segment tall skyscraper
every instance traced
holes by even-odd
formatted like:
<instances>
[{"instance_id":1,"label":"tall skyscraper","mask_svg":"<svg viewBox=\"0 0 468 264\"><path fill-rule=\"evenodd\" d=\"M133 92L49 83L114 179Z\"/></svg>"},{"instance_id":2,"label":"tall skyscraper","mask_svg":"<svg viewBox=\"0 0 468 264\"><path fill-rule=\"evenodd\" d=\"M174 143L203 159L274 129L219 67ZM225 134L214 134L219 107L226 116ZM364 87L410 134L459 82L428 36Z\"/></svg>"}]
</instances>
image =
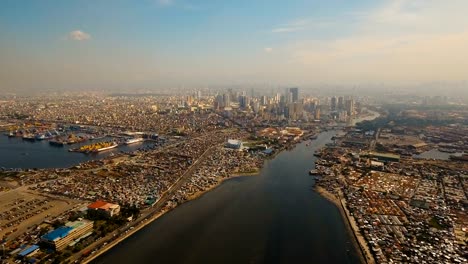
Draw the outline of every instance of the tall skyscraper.
<instances>
[{"instance_id":1,"label":"tall skyscraper","mask_svg":"<svg viewBox=\"0 0 468 264\"><path fill-rule=\"evenodd\" d=\"M227 94L223 94L223 106L225 107L229 107L231 103L230 100L230 95L229 93Z\"/></svg>"},{"instance_id":2,"label":"tall skyscraper","mask_svg":"<svg viewBox=\"0 0 468 264\"><path fill-rule=\"evenodd\" d=\"M240 107L245 109L246 107L247 109L250 103L250 100L248 96L244 95L240 95L242 96L239 96L239 101Z\"/></svg>"},{"instance_id":3,"label":"tall skyscraper","mask_svg":"<svg viewBox=\"0 0 468 264\"><path fill-rule=\"evenodd\" d=\"M344 99L341 95L339 98L338 96L338 102L337 109L340 110L344 110Z\"/></svg>"},{"instance_id":4,"label":"tall skyscraper","mask_svg":"<svg viewBox=\"0 0 468 264\"><path fill-rule=\"evenodd\" d=\"M316 107L315 111L315 115L314 116L316 120L320 120L320 107Z\"/></svg>"},{"instance_id":5,"label":"tall skyscraper","mask_svg":"<svg viewBox=\"0 0 468 264\"><path fill-rule=\"evenodd\" d=\"M330 107L331 111L336 111L337 109L337 100L336 96L334 96L331 98L331 102Z\"/></svg>"},{"instance_id":6,"label":"tall skyscraper","mask_svg":"<svg viewBox=\"0 0 468 264\"><path fill-rule=\"evenodd\" d=\"M219 109L225 106L222 105L224 104L223 100L223 96L219 94L216 97L216 98L214 102L214 107L215 109Z\"/></svg>"},{"instance_id":7,"label":"tall skyscraper","mask_svg":"<svg viewBox=\"0 0 468 264\"><path fill-rule=\"evenodd\" d=\"M299 88L295 87L294 88L290 88L289 90L292 95L292 102L298 102L299 98Z\"/></svg>"},{"instance_id":8,"label":"tall skyscraper","mask_svg":"<svg viewBox=\"0 0 468 264\"><path fill-rule=\"evenodd\" d=\"M354 100L352 99L348 99L347 101L346 99L345 105L346 111L348 116L354 116L355 108L354 104Z\"/></svg>"}]
</instances>

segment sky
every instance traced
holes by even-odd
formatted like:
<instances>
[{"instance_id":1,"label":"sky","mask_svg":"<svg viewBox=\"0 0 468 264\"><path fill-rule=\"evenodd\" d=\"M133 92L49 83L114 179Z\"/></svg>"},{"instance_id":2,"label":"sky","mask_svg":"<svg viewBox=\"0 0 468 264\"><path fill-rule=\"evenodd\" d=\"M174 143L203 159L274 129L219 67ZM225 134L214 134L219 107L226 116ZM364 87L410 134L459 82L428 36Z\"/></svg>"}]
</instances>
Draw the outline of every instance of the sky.
<instances>
[{"instance_id":1,"label":"sky","mask_svg":"<svg viewBox=\"0 0 468 264\"><path fill-rule=\"evenodd\" d=\"M197 86L263 83L283 85L311 85L319 83L344 84L382 83L395 84L410 84L430 82L451 82L466 81L468 73L468 1L464 0L282 0L241 0L231 1L209 0L39 0L1 0L0 8L0 91L55 89L68 89L157 88L176 86Z\"/></svg>"}]
</instances>

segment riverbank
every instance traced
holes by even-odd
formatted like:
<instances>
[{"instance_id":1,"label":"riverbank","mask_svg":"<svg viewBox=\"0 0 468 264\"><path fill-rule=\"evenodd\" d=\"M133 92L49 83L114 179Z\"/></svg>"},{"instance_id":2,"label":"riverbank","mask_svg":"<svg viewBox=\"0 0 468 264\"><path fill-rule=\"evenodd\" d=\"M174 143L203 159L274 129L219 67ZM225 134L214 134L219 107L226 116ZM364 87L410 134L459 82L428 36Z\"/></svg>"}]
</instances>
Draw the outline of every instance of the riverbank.
<instances>
[{"instance_id":1,"label":"riverbank","mask_svg":"<svg viewBox=\"0 0 468 264\"><path fill-rule=\"evenodd\" d=\"M114 247L140 230L153 222L165 214L176 208L176 207L169 209L165 209L162 211L147 219L142 221L139 225L130 230L123 236L111 242L87 259L85 259L82 263L86 264L91 262ZM233 173L230 177L224 178L217 182L217 183L210 186L202 191L197 192L190 196L188 198L184 203L197 199L206 193L216 188L226 181L232 179L240 177L257 176L261 173L259 168L256 172L244 173Z\"/></svg>"},{"instance_id":2,"label":"riverbank","mask_svg":"<svg viewBox=\"0 0 468 264\"><path fill-rule=\"evenodd\" d=\"M154 215L149 217L142 221L136 226L132 229L127 231L125 234L101 248L93 254L87 259L82 262L85 263L90 263L95 259L102 255L127 238L133 235L138 231L150 224L166 213L178 207L174 207L169 209L166 209ZM251 176L255 176L260 174L261 170L260 167L258 170L248 173L233 173L228 177L221 179L212 185L189 196L187 198L183 203L191 201L199 198L208 192L218 187L227 180L232 179L238 177ZM298 144L302 142L299 141L287 147L280 148L272 155L265 158L265 160L269 160L273 159L284 150L288 150L293 149Z\"/></svg>"},{"instance_id":3,"label":"riverbank","mask_svg":"<svg viewBox=\"0 0 468 264\"><path fill-rule=\"evenodd\" d=\"M355 248L359 250L360 254L360 259L362 263L372 264L376 263L369 247L365 239L361 234L357 225L354 219L349 212L346 207L346 202L344 198L340 198L326 190L325 188L315 185L314 190L319 194L326 199L333 203L339 210L344 222L347 229L349 233L353 234L353 243Z\"/></svg>"},{"instance_id":4,"label":"riverbank","mask_svg":"<svg viewBox=\"0 0 468 264\"><path fill-rule=\"evenodd\" d=\"M245 175L214 179L200 186L205 190L190 198L192 202L180 207L149 225L144 229L92 261L92 263L127 263L132 262L191 263L246 263L255 258L258 262L299 263L306 259L310 259L319 263L361 263L358 250L353 246L352 237L343 224L343 218L336 214L336 207L320 197L312 198L309 186L313 181L305 175L310 166L311 152L329 142L334 132L325 132L319 135L312 147L307 147L305 142L275 158L267 161L261 170L260 177L245 177L241 179L227 180ZM270 250L252 250L261 247L272 240L264 234L280 234L278 228L287 230L280 239L282 245L277 250L284 250L286 258L280 259ZM320 208L321 217L317 217L317 211L306 208ZM250 234L251 238L245 241L245 233ZM192 193L202 189L192 188ZM288 208L288 210L278 210L278 208ZM335 230L331 235L327 230ZM312 249L303 245L313 245ZM283 196L284 192L292 195ZM187 202L187 195L183 202Z\"/></svg>"},{"instance_id":5,"label":"riverbank","mask_svg":"<svg viewBox=\"0 0 468 264\"><path fill-rule=\"evenodd\" d=\"M220 180L216 183L201 191L199 191L190 196L186 202L194 200L200 197L204 194L216 188L226 181L229 180L240 177L254 176L258 176L260 174L260 170L256 171L258 172L242 173L232 173L230 177L224 178Z\"/></svg>"}]
</instances>

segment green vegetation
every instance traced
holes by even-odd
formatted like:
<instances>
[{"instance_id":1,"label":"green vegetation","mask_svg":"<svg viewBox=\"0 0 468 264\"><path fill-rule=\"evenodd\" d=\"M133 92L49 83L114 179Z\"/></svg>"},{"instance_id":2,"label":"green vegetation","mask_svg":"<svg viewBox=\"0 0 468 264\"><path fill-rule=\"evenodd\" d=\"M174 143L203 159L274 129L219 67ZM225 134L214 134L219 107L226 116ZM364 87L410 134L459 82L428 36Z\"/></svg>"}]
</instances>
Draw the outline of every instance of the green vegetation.
<instances>
[{"instance_id":1,"label":"green vegetation","mask_svg":"<svg viewBox=\"0 0 468 264\"><path fill-rule=\"evenodd\" d=\"M141 214L140 210L137 206L133 205L126 205L121 208L120 214L109 218L107 218L103 215L97 214L88 214L87 218L94 221L94 231L97 236L104 236L109 233L117 229L127 223L129 217L137 218Z\"/></svg>"}]
</instances>

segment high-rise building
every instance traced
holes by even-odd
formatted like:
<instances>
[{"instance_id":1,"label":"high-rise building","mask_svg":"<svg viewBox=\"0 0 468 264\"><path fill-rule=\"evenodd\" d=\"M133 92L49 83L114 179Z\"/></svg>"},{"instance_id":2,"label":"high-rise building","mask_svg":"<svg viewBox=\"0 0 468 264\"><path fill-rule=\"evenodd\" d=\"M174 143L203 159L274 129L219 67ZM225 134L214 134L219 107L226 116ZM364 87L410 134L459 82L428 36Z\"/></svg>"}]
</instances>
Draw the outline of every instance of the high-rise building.
<instances>
[{"instance_id":1,"label":"high-rise building","mask_svg":"<svg viewBox=\"0 0 468 264\"><path fill-rule=\"evenodd\" d=\"M318 106L315 110L315 114L314 117L316 120L320 120L320 109Z\"/></svg>"},{"instance_id":2,"label":"high-rise building","mask_svg":"<svg viewBox=\"0 0 468 264\"><path fill-rule=\"evenodd\" d=\"M220 108L224 107L223 96L219 94L216 97L215 101L214 102L214 108L216 109L220 109Z\"/></svg>"},{"instance_id":3,"label":"high-rise building","mask_svg":"<svg viewBox=\"0 0 468 264\"><path fill-rule=\"evenodd\" d=\"M223 107L229 107L231 104L230 98L230 94L229 93L227 94L223 94Z\"/></svg>"},{"instance_id":4,"label":"high-rise building","mask_svg":"<svg viewBox=\"0 0 468 264\"><path fill-rule=\"evenodd\" d=\"M275 99L275 103L279 103L281 98L281 97L280 93L277 93L274 99Z\"/></svg>"},{"instance_id":5,"label":"high-rise building","mask_svg":"<svg viewBox=\"0 0 468 264\"><path fill-rule=\"evenodd\" d=\"M299 98L299 88L295 87L293 88L289 88L289 91L292 95L292 102L298 102Z\"/></svg>"},{"instance_id":6,"label":"high-rise building","mask_svg":"<svg viewBox=\"0 0 468 264\"><path fill-rule=\"evenodd\" d=\"M248 97L245 95L241 95L239 98L239 103L240 107L245 109L246 107L247 109L250 103L249 97Z\"/></svg>"},{"instance_id":7,"label":"high-rise building","mask_svg":"<svg viewBox=\"0 0 468 264\"><path fill-rule=\"evenodd\" d=\"M346 111L348 116L354 116L355 111L354 100L352 99L348 99L347 101L346 99L345 105Z\"/></svg>"},{"instance_id":8,"label":"high-rise building","mask_svg":"<svg viewBox=\"0 0 468 264\"><path fill-rule=\"evenodd\" d=\"M337 109L337 98L338 97L334 96L331 98L331 102L330 107L331 111L336 111Z\"/></svg>"},{"instance_id":9,"label":"high-rise building","mask_svg":"<svg viewBox=\"0 0 468 264\"><path fill-rule=\"evenodd\" d=\"M339 98L338 96L338 101L337 110L344 110L344 99L341 95Z\"/></svg>"}]
</instances>

